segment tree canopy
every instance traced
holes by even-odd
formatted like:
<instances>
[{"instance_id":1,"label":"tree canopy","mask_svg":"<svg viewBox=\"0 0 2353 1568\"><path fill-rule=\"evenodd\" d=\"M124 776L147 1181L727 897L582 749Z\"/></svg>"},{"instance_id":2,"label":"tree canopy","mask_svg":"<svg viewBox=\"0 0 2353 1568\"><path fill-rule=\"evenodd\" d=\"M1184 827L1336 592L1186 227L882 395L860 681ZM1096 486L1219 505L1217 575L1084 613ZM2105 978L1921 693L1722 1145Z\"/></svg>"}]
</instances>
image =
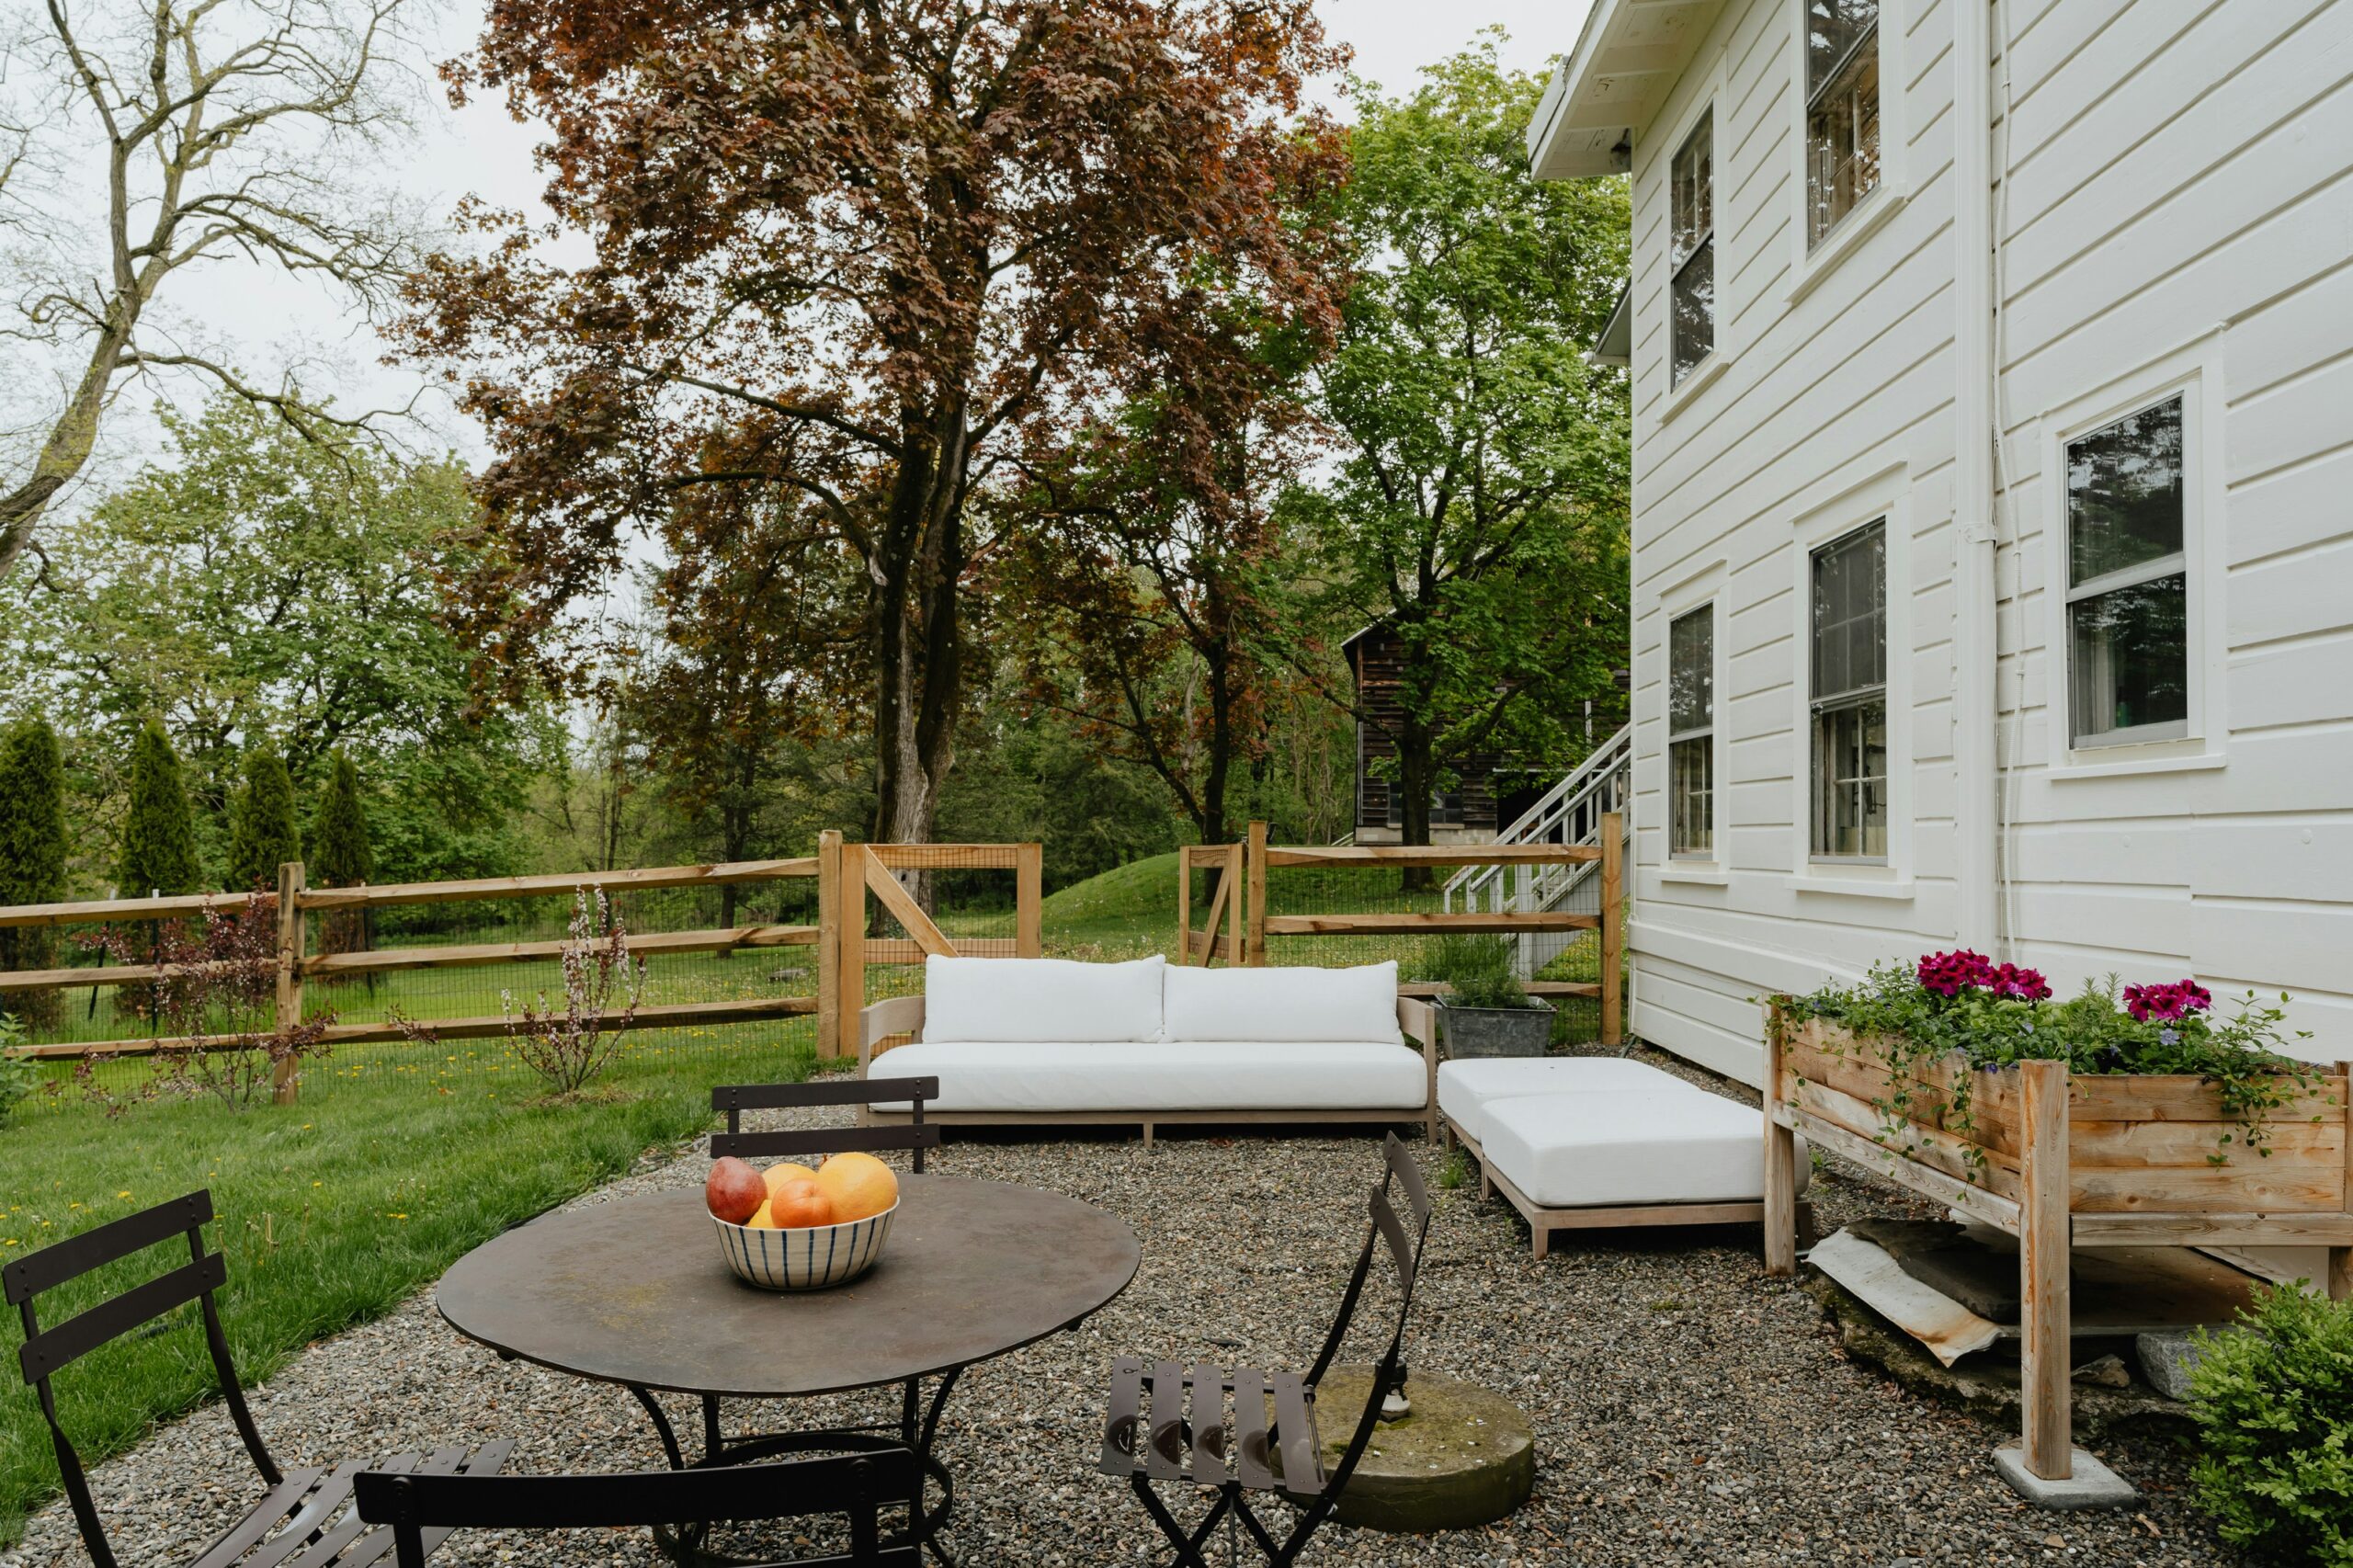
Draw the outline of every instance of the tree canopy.
<instances>
[{"instance_id":1,"label":"tree canopy","mask_svg":"<svg viewBox=\"0 0 2353 1568\"><path fill-rule=\"evenodd\" d=\"M1302 79L1335 63L1307 0L1235 6L1210 0L915 0L851 8L813 0L596 4L497 6L459 90L493 89L551 128L550 233L482 213L496 244L483 259L439 262L414 286L413 347L450 367L498 449L478 489L487 512L483 559L463 597L470 637L506 675L542 680L568 673L583 638L572 607L612 580L636 528L659 525L683 494L734 486L790 495L769 517L807 532L853 586L862 694L876 756L876 836L927 839L965 710L965 579L982 551L967 505L1016 461L1058 449L1142 357L1182 353L1188 325L1229 282L1300 320L1332 311L1315 232L1294 225L1282 193L1338 177L1337 132L1298 113ZM563 233L585 238L591 259L559 267L537 243ZM837 635L830 619L804 663L822 665ZM1173 374L1213 377L1218 364L1178 362Z\"/></svg>"}]
</instances>

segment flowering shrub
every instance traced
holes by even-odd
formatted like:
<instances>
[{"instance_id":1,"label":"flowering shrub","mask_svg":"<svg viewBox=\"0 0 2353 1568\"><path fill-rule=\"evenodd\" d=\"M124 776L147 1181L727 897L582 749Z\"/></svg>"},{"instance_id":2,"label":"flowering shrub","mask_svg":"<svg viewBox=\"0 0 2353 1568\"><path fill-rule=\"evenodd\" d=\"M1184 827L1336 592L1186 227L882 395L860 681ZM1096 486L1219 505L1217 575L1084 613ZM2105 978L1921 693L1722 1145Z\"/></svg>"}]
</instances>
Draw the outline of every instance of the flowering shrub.
<instances>
[{"instance_id":1,"label":"flowering shrub","mask_svg":"<svg viewBox=\"0 0 2353 1568\"><path fill-rule=\"evenodd\" d=\"M2268 1157L2268 1113L2310 1091L2318 1081L2312 1065L2285 1055L2284 1011L2247 994L2231 1018L2214 1016L2211 993L2191 979L2120 988L2114 976L2063 1002L2053 1002L2048 980L2037 971L1959 950L1925 955L1914 964L1889 963L1873 968L1862 983L1781 1000L1785 1016L1834 1019L1888 1063L1890 1093L1875 1103L1892 1135L1905 1136L1915 1070L1957 1052L1966 1062L1949 1090L1943 1124L1962 1134L1974 1129L1971 1115L1972 1071L2040 1059L2065 1061L2078 1074L2186 1074L2213 1085L2239 1129L2222 1139ZM2209 1159L2226 1165L2227 1147Z\"/></svg>"}]
</instances>

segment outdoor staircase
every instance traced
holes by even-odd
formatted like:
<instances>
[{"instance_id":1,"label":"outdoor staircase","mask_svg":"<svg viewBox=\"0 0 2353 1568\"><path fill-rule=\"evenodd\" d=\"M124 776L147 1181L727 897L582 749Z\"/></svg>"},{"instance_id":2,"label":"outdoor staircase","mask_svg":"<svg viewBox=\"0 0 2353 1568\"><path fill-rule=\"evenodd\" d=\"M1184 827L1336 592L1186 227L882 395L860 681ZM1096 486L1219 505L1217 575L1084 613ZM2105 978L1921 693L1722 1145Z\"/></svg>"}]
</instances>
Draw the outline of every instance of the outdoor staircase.
<instances>
[{"instance_id":1,"label":"outdoor staircase","mask_svg":"<svg viewBox=\"0 0 2353 1568\"><path fill-rule=\"evenodd\" d=\"M1525 813L1497 833L1497 844L1598 845L1604 814L1616 812L1631 836L1631 723L1603 741L1578 767L1544 793ZM1599 865L1594 860L1565 865L1464 868L1444 886L1445 910L1483 912L1598 911ZM1552 932L1518 936L1519 969L1524 977L1537 973L1578 940L1590 939L1586 932Z\"/></svg>"}]
</instances>

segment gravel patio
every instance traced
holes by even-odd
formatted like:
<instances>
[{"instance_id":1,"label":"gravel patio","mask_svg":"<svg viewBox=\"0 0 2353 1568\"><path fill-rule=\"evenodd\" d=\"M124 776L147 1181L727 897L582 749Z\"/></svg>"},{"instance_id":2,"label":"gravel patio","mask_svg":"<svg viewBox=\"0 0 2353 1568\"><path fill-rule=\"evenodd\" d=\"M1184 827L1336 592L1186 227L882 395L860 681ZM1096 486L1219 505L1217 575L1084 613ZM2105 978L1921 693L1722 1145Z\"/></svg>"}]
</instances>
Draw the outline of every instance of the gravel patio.
<instances>
[{"instance_id":1,"label":"gravel patio","mask_svg":"<svg viewBox=\"0 0 2353 1568\"><path fill-rule=\"evenodd\" d=\"M1475 1180L1440 1194L1408 1348L1413 1365L1505 1390L1534 1418L1540 1467L1535 1501L1499 1527L1407 1539L1327 1526L1305 1561L1330 1564L1874 1564L2076 1562L2112 1568L2238 1562L2186 1502L2182 1458L2157 1444L2099 1447L2145 1494L2136 1512L2064 1517L2027 1510L1994 1475L1987 1452L2004 1434L1848 1361L1813 1300L1790 1282L1765 1278L1751 1230L1562 1235L1550 1260L1531 1264L1519 1220L1501 1199L1481 1203ZM1130 1141L957 1140L938 1157L938 1173L1034 1183L1107 1207L1136 1228L1143 1268L1128 1292L1080 1329L967 1371L951 1399L941 1443L960 1492L952 1540L965 1563L1066 1565L1159 1561L1165 1553L1124 1486L1092 1470L1108 1367L1123 1351L1304 1367L1362 1236L1361 1195L1379 1169L1373 1138L1164 1135L1151 1154ZM588 1471L657 1466L660 1455L642 1413L622 1391L503 1362L442 1324L426 1291L383 1320L313 1346L256 1392L256 1418L288 1463L516 1435L518 1469ZM214 1408L174 1426L93 1473L115 1540L144 1562L193 1553L248 1501L251 1473L224 1415ZM437 1564L659 1562L642 1533L451 1539ZM1917 1212L1902 1195L1835 1167L1813 1189L1824 1231L1870 1212ZM40 1513L6 1565L85 1562L69 1515L60 1504ZM709 1164L699 1148L654 1163L597 1195L701 1183ZM827 1412L771 1412L776 1426Z\"/></svg>"}]
</instances>

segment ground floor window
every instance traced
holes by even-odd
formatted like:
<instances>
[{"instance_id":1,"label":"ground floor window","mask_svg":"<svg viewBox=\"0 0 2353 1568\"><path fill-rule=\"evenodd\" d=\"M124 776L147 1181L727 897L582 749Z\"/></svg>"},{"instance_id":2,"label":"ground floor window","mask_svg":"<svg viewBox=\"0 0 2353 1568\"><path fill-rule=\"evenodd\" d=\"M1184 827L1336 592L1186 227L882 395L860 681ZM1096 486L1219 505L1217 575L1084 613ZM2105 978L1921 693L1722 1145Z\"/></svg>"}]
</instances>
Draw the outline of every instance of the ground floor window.
<instances>
[{"instance_id":1,"label":"ground floor window","mask_svg":"<svg viewBox=\"0 0 2353 1568\"><path fill-rule=\"evenodd\" d=\"M1886 520L1879 519L1815 550L1811 560L1812 784L1812 854L1820 858L1885 859L1889 815L1886 677Z\"/></svg>"},{"instance_id":2,"label":"ground floor window","mask_svg":"<svg viewBox=\"0 0 2353 1568\"><path fill-rule=\"evenodd\" d=\"M1713 855L1714 802L1713 770L1714 608L1711 604L1677 617L1668 629L1670 855L1703 858Z\"/></svg>"}]
</instances>

